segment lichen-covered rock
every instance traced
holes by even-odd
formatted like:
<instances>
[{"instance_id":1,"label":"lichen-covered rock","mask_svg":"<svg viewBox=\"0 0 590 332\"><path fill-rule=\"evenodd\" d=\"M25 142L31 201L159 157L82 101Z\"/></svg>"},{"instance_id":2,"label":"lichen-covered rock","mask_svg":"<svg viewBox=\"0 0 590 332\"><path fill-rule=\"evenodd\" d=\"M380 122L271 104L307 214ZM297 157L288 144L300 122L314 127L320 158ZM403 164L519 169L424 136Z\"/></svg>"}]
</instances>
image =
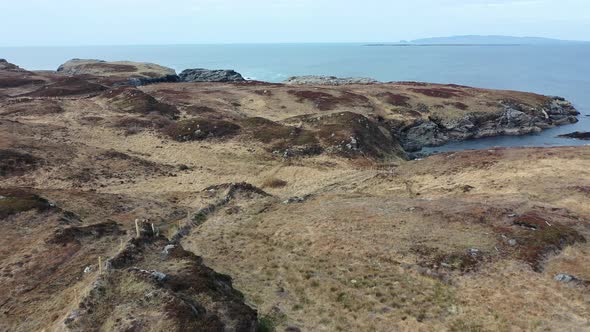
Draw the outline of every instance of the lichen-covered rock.
<instances>
[{"instance_id":1,"label":"lichen-covered rock","mask_svg":"<svg viewBox=\"0 0 590 332\"><path fill-rule=\"evenodd\" d=\"M238 82L245 81L241 74L233 70L211 70L198 68L196 69L187 69L180 73L179 77L181 81L186 82Z\"/></svg>"},{"instance_id":2,"label":"lichen-covered rock","mask_svg":"<svg viewBox=\"0 0 590 332\"><path fill-rule=\"evenodd\" d=\"M291 77L284 81L285 84L292 85L331 85L335 86L338 85L361 84L374 84L380 82L371 78L359 77L353 77L341 78L333 76L325 76L309 75L307 76L295 76Z\"/></svg>"}]
</instances>

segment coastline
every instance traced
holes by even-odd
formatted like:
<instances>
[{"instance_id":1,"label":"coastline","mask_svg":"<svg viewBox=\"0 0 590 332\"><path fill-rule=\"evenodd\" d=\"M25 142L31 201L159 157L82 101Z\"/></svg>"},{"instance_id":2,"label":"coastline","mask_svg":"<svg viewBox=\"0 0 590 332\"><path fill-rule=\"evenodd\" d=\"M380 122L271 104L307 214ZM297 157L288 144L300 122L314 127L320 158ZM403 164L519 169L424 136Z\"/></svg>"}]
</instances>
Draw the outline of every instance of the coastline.
<instances>
[{"instance_id":1,"label":"coastline","mask_svg":"<svg viewBox=\"0 0 590 332\"><path fill-rule=\"evenodd\" d=\"M261 103L275 103L271 95L275 91L290 94L297 99L295 105L312 103L312 108L303 113L310 115L317 112L351 111L389 133L381 139L402 147L394 149L417 155L423 155L422 149L443 146L448 143L491 137L520 136L542 132L547 129L578 122L579 113L570 102L560 97L551 97L524 92L484 89L452 84L437 84L418 82L392 82L384 83L368 78L339 78L331 76L309 76L293 77L282 83L274 83L246 80L237 72L229 70L188 69L177 75L174 70L156 64L75 59L62 65L55 72L47 71L30 72L5 62L4 64L16 72L5 78L6 86L22 84L10 81L12 76L29 76L31 87L24 89L29 93L12 92L4 98L8 104L32 101L41 98L90 98L101 95L104 90L127 86L139 88L143 91L154 91L158 99L164 98L175 104L172 96L159 96L158 87L188 84L198 84L199 88L206 84L225 84L222 88L230 93L229 83L245 93L252 93L250 86L269 86L269 96L257 96ZM86 84L93 86L69 96L45 92L38 94L38 85L45 80L53 80L67 77L86 80ZM292 149L305 151L310 150L319 151L316 147L302 146ZM352 142L358 139L352 135ZM28 83L25 78L23 88ZM326 150L335 150L332 146ZM344 146L351 143L342 142ZM69 89L65 86L58 89Z\"/></svg>"},{"instance_id":2,"label":"coastline","mask_svg":"<svg viewBox=\"0 0 590 332\"><path fill-rule=\"evenodd\" d=\"M590 207L585 203L590 192L590 147L486 149L445 153L411 161L402 143L420 144L509 129L519 133L541 125L557 125L573 116L574 108L563 99L531 93L443 84L404 82L359 84L356 78L319 80L339 85L282 84L243 80L234 71L193 69L171 82L158 81L171 75L169 68L155 65L80 61L59 71L34 72L0 61L0 220L8 225L0 238L5 254L0 261L0 329L27 331L48 328L57 330L130 329L145 325L157 330L197 330L202 326L249 331L271 324L279 330L363 330L372 325L375 330L442 330L484 325L493 330L506 328L506 322L525 330L532 320L549 327L585 328L590 276L588 248ZM526 306L535 309L516 313L513 308ZM412 133L414 141L404 141L403 133Z\"/></svg>"}]
</instances>

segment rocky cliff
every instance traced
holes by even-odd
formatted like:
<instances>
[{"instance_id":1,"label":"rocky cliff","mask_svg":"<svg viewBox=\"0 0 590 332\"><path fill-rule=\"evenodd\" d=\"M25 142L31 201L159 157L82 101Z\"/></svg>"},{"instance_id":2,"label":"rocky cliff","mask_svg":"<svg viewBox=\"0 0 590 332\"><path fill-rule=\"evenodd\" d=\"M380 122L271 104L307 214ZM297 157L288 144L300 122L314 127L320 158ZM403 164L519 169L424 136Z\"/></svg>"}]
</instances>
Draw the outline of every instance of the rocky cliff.
<instances>
[{"instance_id":1,"label":"rocky cliff","mask_svg":"<svg viewBox=\"0 0 590 332\"><path fill-rule=\"evenodd\" d=\"M499 109L495 112L484 113L476 112L468 112L461 116L449 119L435 115L417 121L400 129L396 133L407 151L416 151L425 146L439 146L451 141L455 141L487 137L507 135L522 135L539 132L545 129L560 125L574 123L578 121L576 117L578 113L571 103L559 97L550 97L545 103L533 106L521 104L515 101L503 100L498 102Z\"/></svg>"}]
</instances>

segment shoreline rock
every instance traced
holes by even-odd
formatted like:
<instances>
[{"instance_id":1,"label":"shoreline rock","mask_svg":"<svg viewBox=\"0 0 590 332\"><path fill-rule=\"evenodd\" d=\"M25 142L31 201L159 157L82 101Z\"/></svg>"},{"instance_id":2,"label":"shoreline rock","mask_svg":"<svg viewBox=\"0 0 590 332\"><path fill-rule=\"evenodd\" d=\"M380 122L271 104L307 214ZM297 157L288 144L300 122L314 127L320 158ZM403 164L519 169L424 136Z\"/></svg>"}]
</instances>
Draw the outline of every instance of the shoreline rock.
<instances>
[{"instance_id":1,"label":"shoreline rock","mask_svg":"<svg viewBox=\"0 0 590 332\"><path fill-rule=\"evenodd\" d=\"M558 135L558 137L574 139L585 140L590 140L590 132L585 132L575 131L577 132L567 133L569 134Z\"/></svg>"},{"instance_id":2,"label":"shoreline rock","mask_svg":"<svg viewBox=\"0 0 590 332\"><path fill-rule=\"evenodd\" d=\"M183 71L179 74L180 81L185 82L241 82L246 81L241 74L233 70L211 70L200 68L195 69L187 69Z\"/></svg>"},{"instance_id":3,"label":"shoreline rock","mask_svg":"<svg viewBox=\"0 0 590 332\"><path fill-rule=\"evenodd\" d=\"M579 114L572 104L561 97L550 97L547 103L541 107L530 107L510 101L504 101L500 103L502 111L494 114L487 113L483 114L474 112L469 113L458 119L446 120L431 116L426 120L421 119L395 132L404 148L408 152L420 151L423 147L431 147L440 146L453 141L460 141L488 137L511 135L517 136L540 132L545 129L565 124L576 123Z\"/></svg>"},{"instance_id":4,"label":"shoreline rock","mask_svg":"<svg viewBox=\"0 0 590 332\"><path fill-rule=\"evenodd\" d=\"M353 77L341 78L333 76L309 75L304 76L296 76L290 77L282 83L289 85L327 85L336 86L340 85L363 84L375 84L380 82L376 80L371 78L359 77Z\"/></svg>"}]
</instances>

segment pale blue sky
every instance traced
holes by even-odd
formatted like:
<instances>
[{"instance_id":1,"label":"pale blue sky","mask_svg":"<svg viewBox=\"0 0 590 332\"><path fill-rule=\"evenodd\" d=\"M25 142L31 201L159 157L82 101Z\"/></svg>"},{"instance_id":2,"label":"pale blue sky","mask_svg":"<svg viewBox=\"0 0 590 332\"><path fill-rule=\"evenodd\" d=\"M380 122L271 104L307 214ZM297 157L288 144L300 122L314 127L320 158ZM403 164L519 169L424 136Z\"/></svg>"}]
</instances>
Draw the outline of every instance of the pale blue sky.
<instances>
[{"instance_id":1,"label":"pale blue sky","mask_svg":"<svg viewBox=\"0 0 590 332\"><path fill-rule=\"evenodd\" d=\"M380 0L351 1L347 0L91 0L0 0L0 46L57 45L215 43L288 42L381 42L416 39L426 37L471 34L493 34L546 37L577 40L590 40L590 0L412 0L408 1Z\"/></svg>"}]
</instances>

